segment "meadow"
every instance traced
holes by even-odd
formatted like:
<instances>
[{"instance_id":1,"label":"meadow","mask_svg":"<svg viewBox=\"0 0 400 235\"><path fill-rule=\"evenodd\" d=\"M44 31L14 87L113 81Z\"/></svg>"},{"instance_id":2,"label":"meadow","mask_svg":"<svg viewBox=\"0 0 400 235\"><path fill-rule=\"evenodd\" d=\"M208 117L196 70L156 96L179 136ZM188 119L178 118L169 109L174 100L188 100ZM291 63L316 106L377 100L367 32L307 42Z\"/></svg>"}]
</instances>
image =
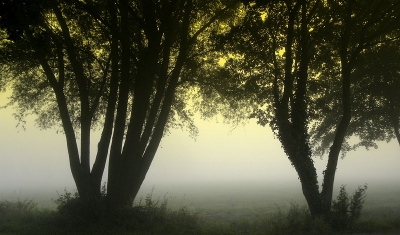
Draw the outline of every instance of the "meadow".
<instances>
[{"instance_id":1,"label":"meadow","mask_svg":"<svg viewBox=\"0 0 400 235\"><path fill-rule=\"evenodd\" d=\"M280 184L272 185L241 183L182 185L144 186L133 209L124 216L111 219L98 216L91 220L74 217L57 207L56 201L60 196L53 192L52 199L37 192L30 194L21 192L14 192L6 198L2 195L0 206L0 234L172 234L278 234L400 234L400 189L397 184L388 184L380 183L369 185L365 202L360 219L349 229L342 231L333 230L330 225L321 220L311 220L309 216L299 185L293 184ZM58 192L65 202L65 193L73 197L73 191ZM354 192L355 186L350 184L345 187L350 195Z\"/></svg>"}]
</instances>

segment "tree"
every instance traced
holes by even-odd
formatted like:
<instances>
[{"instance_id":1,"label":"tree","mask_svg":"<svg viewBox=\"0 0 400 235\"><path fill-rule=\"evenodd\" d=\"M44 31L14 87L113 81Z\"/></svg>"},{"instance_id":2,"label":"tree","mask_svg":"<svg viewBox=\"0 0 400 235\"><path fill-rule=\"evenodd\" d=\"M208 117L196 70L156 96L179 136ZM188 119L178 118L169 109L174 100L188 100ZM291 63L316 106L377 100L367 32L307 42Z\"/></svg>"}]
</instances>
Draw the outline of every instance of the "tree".
<instances>
[{"instance_id":1,"label":"tree","mask_svg":"<svg viewBox=\"0 0 400 235\"><path fill-rule=\"evenodd\" d=\"M11 84L13 91L11 103L17 105L17 116L23 118L30 111L38 115L38 126L46 128L60 123L66 138L71 171L81 198L87 201L100 196L100 186L107 159L109 159L106 203L112 208L120 208L131 204L139 189L150 166L169 120L174 120L179 113L184 121L191 121L185 112L185 94L190 88L181 75L192 70L190 61L199 61L205 48L201 48L201 35L213 31L218 20L231 13L237 4L233 1L226 3L222 1L154 1L105 0L93 1L26 1L7 0L1 2L0 26L8 31L8 37L5 46L1 48L3 77ZM101 136L92 168L90 151L91 131L95 128L101 128Z\"/></svg>"},{"instance_id":2,"label":"tree","mask_svg":"<svg viewBox=\"0 0 400 235\"><path fill-rule=\"evenodd\" d=\"M253 115L261 125L269 124L279 139L285 152L298 174L312 217L326 216L330 213L335 174L340 151L347 146L342 144L348 138L347 131L351 121L353 97L352 92L352 74L358 60L365 50L387 40L387 35L398 28L399 3L395 1L316 1L299 0L297 1L257 1L257 4L249 4L247 14L241 25L233 28L230 33L220 36L221 44L225 43L224 49L229 50L235 55L226 66L234 64L245 72L241 74L247 78L242 84L247 91L255 94L260 107ZM312 158L315 153L323 153L328 148L328 159L321 190L319 188L316 169ZM313 151L320 142L319 151ZM329 135L329 141L321 135ZM332 107L337 109L332 112Z\"/></svg>"}]
</instances>

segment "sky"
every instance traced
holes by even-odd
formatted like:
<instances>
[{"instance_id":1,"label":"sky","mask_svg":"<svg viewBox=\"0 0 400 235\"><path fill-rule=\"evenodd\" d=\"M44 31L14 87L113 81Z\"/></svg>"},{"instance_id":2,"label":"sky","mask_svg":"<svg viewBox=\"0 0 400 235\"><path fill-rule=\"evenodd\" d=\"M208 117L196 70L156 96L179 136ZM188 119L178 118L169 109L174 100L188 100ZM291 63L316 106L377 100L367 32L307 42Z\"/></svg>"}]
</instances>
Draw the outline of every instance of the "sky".
<instances>
[{"instance_id":1,"label":"sky","mask_svg":"<svg viewBox=\"0 0 400 235\"><path fill-rule=\"evenodd\" d=\"M215 119L206 121L200 119L196 121L200 133L196 139L189 137L189 132L184 130L172 130L170 135L164 138L143 184L145 187L186 184L240 184L257 183L266 185L279 184L300 186L298 178L294 169L284 153L279 141L274 137L269 127L263 127L256 124L254 120L249 120L248 125L233 127ZM0 192L12 192L37 188L49 188L60 191L64 188L74 188L72 176L70 172L66 147L65 138L62 133L57 134L54 129L46 130L40 130L34 125L33 116L27 119L26 130L16 126L18 122L12 117L12 108L0 109ZM389 182L398 183L400 178L400 148L396 141L379 143L379 148L368 151L361 149L349 153L343 160L339 160L335 183L337 188L342 184L346 184L350 182L360 185L367 183L371 186ZM321 174L325 167L326 159L314 158L321 181ZM94 133L92 144L92 153L95 154L98 133ZM6 93L0 93L0 107L6 103Z\"/></svg>"}]
</instances>

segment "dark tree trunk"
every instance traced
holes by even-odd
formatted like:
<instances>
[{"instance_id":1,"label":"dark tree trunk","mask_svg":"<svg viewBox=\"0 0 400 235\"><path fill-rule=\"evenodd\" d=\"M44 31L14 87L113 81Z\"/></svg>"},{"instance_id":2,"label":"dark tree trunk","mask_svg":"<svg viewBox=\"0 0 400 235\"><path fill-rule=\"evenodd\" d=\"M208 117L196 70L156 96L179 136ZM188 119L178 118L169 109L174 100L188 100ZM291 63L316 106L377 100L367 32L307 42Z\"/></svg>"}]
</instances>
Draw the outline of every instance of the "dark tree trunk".
<instances>
[{"instance_id":1,"label":"dark tree trunk","mask_svg":"<svg viewBox=\"0 0 400 235\"><path fill-rule=\"evenodd\" d=\"M347 62L348 61L342 61L342 91L343 113L342 118L340 122L337 127L334 142L330 148L326 170L324 171L323 188L321 193L323 201L323 209L325 214L329 213L331 209L333 191L335 175L337 167L339 155L341 150L342 144L345 138L348 126L349 126L351 118L351 92L350 87L351 83L350 79L351 75L351 70Z\"/></svg>"}]
</instances>

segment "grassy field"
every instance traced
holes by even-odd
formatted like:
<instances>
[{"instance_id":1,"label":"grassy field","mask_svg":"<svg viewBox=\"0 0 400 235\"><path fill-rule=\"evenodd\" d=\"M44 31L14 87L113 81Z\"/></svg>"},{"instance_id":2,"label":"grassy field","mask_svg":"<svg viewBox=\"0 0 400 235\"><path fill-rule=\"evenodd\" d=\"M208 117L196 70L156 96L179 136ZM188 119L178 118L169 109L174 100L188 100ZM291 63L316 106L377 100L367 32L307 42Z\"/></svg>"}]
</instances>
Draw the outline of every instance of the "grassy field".
<instances>
[{"instance_id":1,"label":"grassy field","mask_svg":"<svg viewBox=\"0 0 400 235\"><path fill-rule=\"evenodd\" d=\"M300 191L289 191L284 187L277 187L267 191L260 187L243 187L237 188L228 186L222 187L210 186L206 189L201 187L186 188L185 194L178 190L168 193L158 189L149 194L140 196L142 199L135 202L135 207L121 215L103 215L100 210L95 211L97 215L85 215L85 207L75 206L74 210L57 208L55 203L50 209L39 205L33 200L24 200L18 197L0 201L0 234L129 234L228 234L232 235L257 234L357 234L400 234L400 190L392 187L383 189L377 188L368 191L361 217L354 225L343 231L334 230L330 225L322 220L311 220ZM64 196L63 203L74 199L73 194L67 201ZM349 187L347 192L352 193L353 189Z\"/></svg>"}]
</instances>

